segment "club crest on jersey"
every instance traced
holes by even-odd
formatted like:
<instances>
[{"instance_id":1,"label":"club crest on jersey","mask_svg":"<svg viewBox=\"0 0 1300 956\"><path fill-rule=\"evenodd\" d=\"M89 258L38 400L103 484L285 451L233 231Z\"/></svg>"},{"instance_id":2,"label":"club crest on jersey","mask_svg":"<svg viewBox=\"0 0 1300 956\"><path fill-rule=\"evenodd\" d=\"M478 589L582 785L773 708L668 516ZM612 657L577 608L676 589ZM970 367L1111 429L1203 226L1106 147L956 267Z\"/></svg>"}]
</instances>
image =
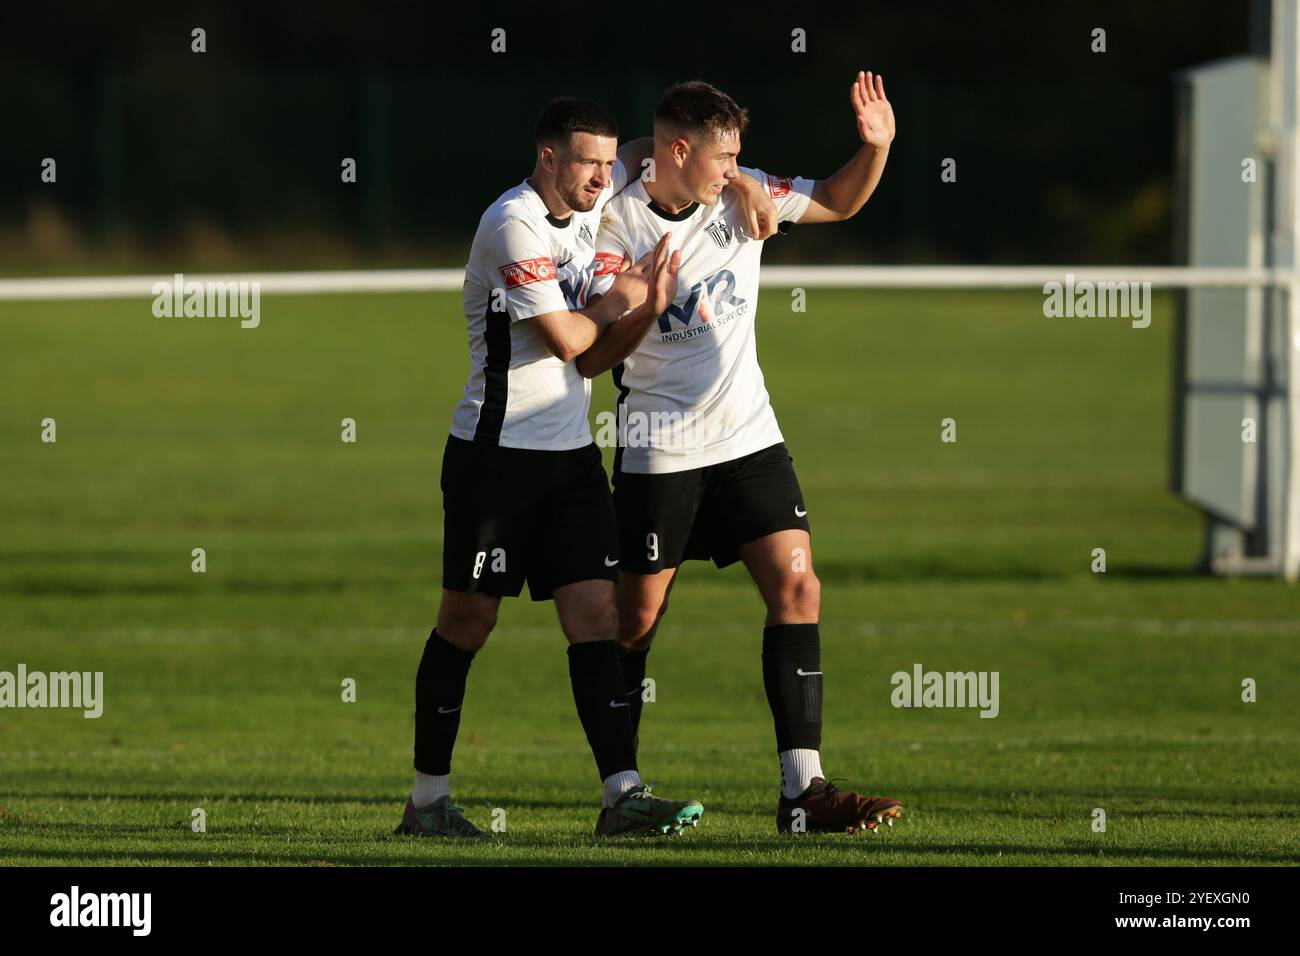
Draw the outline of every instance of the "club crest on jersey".
<instances>
[{"instance_id":1,"label":"club crest on jersey","mask_svg":"<svg viewBox=\"0 0 1300 956\"><path fill-rule=\"evenodd\" d=\"M722 248L726 248L730 243L733 235L731 227L724 218L719 218L709 223L704 229L716 243Z\"/></svg>"},{"instance_id":2,"label":"club crest on jersey","mask_svg":"<svg viewBox=\"0 0 1300 956\"><path fill-rule=\"evenodd\" d=\"M556 279L557 271L552 259L548 257L540 257L532 259L509 263L498 268L507 289L514 288L534 282L552 280Z\"/></svg>"},{"instance_id":3,"label":"club crest on jersey","mask_svg":"<svg viewBox=\"0 0 1300 956\"><path fill-rule=\"evenodd\" d=\"M594 247L594 240L590 229L588 223L583 223L579 230L578 237L589 245Z\"/></svg>"}]
</instances>

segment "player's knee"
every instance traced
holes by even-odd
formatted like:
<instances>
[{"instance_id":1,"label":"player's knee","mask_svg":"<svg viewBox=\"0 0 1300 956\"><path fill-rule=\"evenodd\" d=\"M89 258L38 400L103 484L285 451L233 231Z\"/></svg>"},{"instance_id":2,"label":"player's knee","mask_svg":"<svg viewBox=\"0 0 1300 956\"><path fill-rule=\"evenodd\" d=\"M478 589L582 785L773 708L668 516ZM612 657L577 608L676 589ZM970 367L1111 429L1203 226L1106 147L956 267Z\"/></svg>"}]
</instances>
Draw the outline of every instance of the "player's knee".
<instances>
[{"instance_id":1,"label":"player's knee","mask_svg":"<svg viewBox=\"0 0 1300 956\"><path fill-rule=\"evenodd\" d=\"M626 653L634 653L648 650L653 640L655 628L653 625L649 630L636 634L625 634L620 628L619 644Z\"/></svg>"},{"instance_id":2,"label":"player's knee","mask_svg":"<svg viewBox=\"0 0 1300 956\"><path fill-rule=\"evenodd\" d=\"M820 581L812 571L788 574L783 579L776 595L776 606L768 609L781 616L804 621L814 621L818 618L820 610Z\"/></svg>"},{"instance_id":3,"label":"player's knee","mask_svg":"<svg viewBox=\"0 0 1300 956\"><path fill-rule=\"evenodd\" d=\"M618 615L612 602L608 604L603 603L585 608L581 612L568 615L562 622L563 629L568 640L572 643L600 640L614 640L618 633Z\"/></svg>"},{"instance_id":4,"label":"player's knee","mask_svg":"<svg viewBox=\"0 0 1300 956\"><path fill-rule=\"evenodd\" d=\"M626 651L637 651L647 648L653 638L659 622L667 608L667 602L657 608L651 605L638 605L622 609L619 614L618 626L619 642Z\"/></svg>"},{"instance_id":5,"label":"player's knee","mask_svg":"<svg viewBox=\"0 0 1300 956\"><path fill-rule=\"evenodd\" d=\"M618 638L619 619L615 605L611 602L601 608L593 623L594 632L599 634L601 639L614 639Z\"/></svg>"},{"instance_id":6,"label":"player's knee","mask_svg":"<svg viewBox=\"0 0 1300 956\"><path fill-rule=\"evenodd\" d=\"M443 615L438 624L439 634L452 644L470 653L477 652L485 644L497 621L496 607L480 609L464 609Z\"/></svg>"}]
</instances>

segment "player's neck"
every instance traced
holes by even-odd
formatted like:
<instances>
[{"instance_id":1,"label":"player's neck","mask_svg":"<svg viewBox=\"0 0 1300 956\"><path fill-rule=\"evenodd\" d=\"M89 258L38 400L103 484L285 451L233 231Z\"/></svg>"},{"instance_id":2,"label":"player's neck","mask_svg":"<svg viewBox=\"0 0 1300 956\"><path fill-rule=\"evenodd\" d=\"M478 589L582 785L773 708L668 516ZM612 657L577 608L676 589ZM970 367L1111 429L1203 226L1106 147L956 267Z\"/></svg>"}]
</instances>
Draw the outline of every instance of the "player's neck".
<instances>
[{"instance_id":1,"label":"player's neck","mask_svg":"<svg viewBox=\"0 0 1300 956\"><path fill-rule=\"evenodd\" d=\"M560 196L553 183L549 181L535 169L534 173L526 180L542 200L551 215L558 219L566 219L572 214L572 210Z\"/></svg>"},{"instance_id":2,"label":"player's neck","mask_svg":"<svg viewBox=\"0 0 1300 956\"><path fill-rule=\"evenodd\" d=\"M680 213L695 202L688 194L676 187L674 183L663 178L659 178L652 181L644 181L643 185L648 195L659 207L672 214Z\"/></svg>"}]
</instances>

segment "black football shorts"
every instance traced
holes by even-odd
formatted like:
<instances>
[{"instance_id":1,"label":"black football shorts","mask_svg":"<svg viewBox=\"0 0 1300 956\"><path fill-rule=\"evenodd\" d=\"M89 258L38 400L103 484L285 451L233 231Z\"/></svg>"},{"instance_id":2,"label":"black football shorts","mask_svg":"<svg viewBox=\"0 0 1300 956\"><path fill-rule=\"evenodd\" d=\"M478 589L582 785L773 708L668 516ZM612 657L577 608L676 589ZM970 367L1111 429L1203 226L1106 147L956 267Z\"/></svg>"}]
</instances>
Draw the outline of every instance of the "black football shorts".
<instances>
[{"instance_id":1,"label":"black football shorts","mask_svg":"<svg viewBox=\"0 0 1300 956\"><path fill-rule=\"evenodd\" d=\"M739 560L738 547L776 532L795 529L810 531L807 513L791 458L783 442L741 458L701 468L663 474L639 474L616 471L614 477L614 500L618 521L623 571L647 575L679 566L683 560L711 560L721 569Z\"/></svg>"},{"instance_id":2,"label":"black football shorts","mask_svg":"<svg viewBox=\"0 0 1300 956\"><path fill-rule=\"evenodd\" d=\"M526 580L533 601L549 600L557 587L585 580L616 580L619 554L615 517L609 485L599 449L594 443L576 450L556 451L516 449L472 442L450 435L444 454L441 477L444 510L443 587L454 590L501 596L519 596Z\"/></svg>"}]
</instances>

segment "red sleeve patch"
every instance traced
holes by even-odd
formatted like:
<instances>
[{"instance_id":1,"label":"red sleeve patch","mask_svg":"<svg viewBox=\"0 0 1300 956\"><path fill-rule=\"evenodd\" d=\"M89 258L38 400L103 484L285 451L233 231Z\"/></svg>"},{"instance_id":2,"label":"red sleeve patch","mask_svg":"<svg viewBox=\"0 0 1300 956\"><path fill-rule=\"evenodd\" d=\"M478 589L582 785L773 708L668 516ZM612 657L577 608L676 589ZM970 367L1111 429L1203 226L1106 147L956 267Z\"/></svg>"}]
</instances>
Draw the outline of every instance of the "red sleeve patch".
<instances>
[{"instance_id":1,"label":"red sleeve patch","mask_svg":"<svg viewBox=\"0 0 1300 956\"><path fill-rule=\"evenodd\" d=\"M767 183L767 190L772 198L781 198L790 194L792 187L792 179L787 177L773 176L767 173L766 177Z\"/></svg>"},{"instance_id":2,"label":"red sleeve patch","mask_svg":"<svg viewBox=\"0 0 1300 956\"><path fill-rule=\"evenodd\" d=\"M599 253L595 254L595 265L594 276L617 275L620 271L624 257L616 253Z\"/></svg>"},{"instance_id":3,"label":"red sleeve patch","mask_svg":"<svg viewBox=\"0 0 1300 956\"><path fill-rule=\"evenodd\" d=\"M499 271L504 281L506 290L525 285L533 282L555 280L557 275L556 267L550 257L539 257L532 259L509 263L499 267Z\"/></svg>"}]
</instances>

